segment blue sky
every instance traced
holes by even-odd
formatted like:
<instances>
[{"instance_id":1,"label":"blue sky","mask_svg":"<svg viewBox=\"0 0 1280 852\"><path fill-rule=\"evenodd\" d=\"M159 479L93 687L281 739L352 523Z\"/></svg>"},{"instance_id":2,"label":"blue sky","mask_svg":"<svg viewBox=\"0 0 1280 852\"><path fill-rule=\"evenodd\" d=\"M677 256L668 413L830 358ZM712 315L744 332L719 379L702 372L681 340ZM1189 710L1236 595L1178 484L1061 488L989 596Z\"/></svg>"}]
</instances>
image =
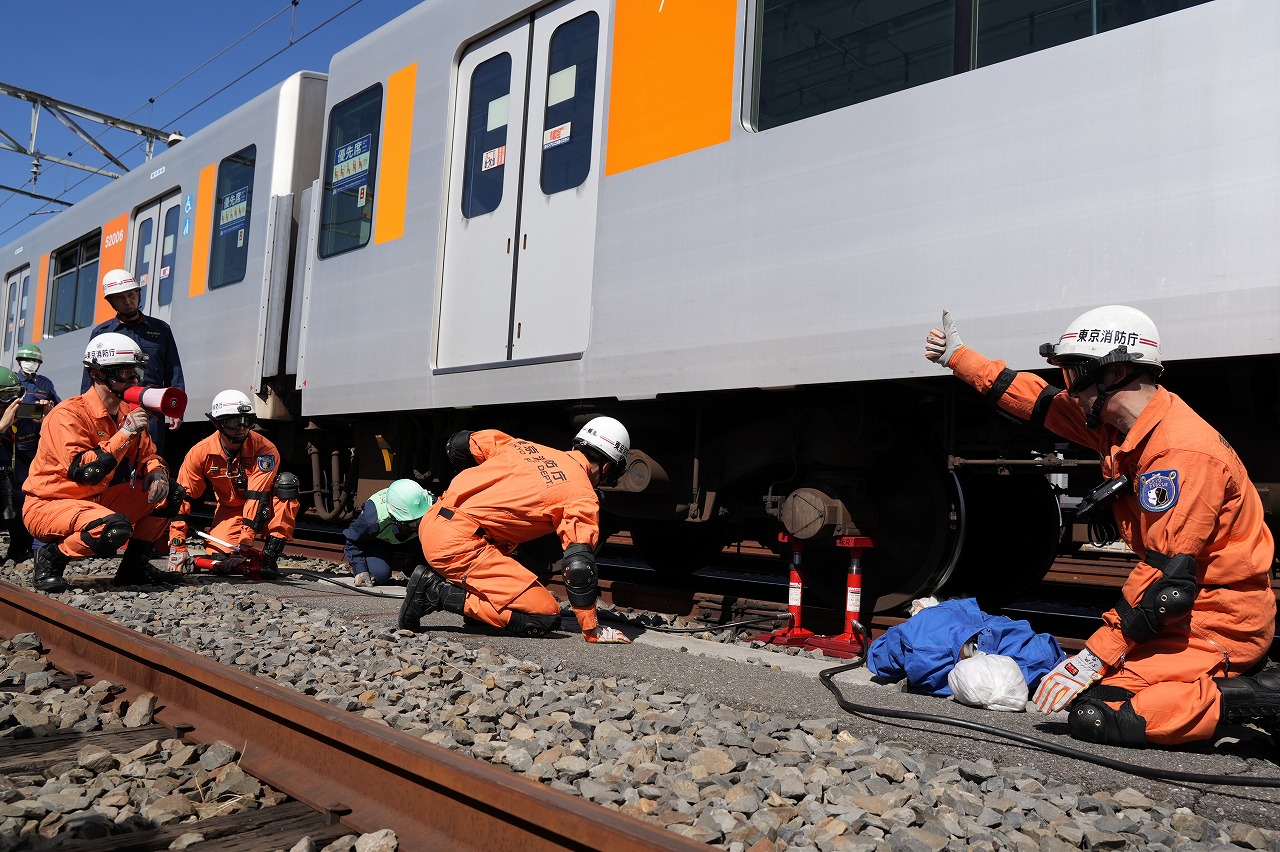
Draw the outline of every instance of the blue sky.
<instances>
[{"instance_id":1,"label":"blue sky","mask_svg":"<svg viewBox=\"0 0 1280 852\"><path fill-rule=\"evenodd\" d=\"M0 81L141 124L189 135L300 69L327 71L330 55L416 5L421 0L299 0L296 8L287 0L118 0L114 4L84 0L35 0L4 3L5 49L0 55ZM0 184L76 202L109 180L71 167L45 163L34 187L31 183L31 158L0 148ZM117 170L65 128L54 116L40 112L36 143L42 152L88 165ZM0 190L0 245L8 244L52 214L62 207ZM145 162L141 146L130 150L140 137L88 121L80 124L131 169ZM29 145L32 108L27 102L0 95L0 130Z\"/></svg>"}]
</instances>

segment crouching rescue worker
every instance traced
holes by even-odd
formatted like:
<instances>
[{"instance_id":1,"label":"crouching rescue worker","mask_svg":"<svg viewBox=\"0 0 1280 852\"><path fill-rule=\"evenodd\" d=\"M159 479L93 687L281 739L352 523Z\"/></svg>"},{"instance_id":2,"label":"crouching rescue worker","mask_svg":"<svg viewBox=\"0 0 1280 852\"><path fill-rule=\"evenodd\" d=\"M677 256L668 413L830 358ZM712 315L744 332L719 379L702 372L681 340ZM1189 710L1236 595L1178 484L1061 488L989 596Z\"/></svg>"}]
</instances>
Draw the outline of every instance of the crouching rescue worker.
<instances>
[{"instance_id":1,"label":"crouching rescue worker","mask_svg":"<svg viewBox=\"0 0 1280 852\"><path fill-rule=\"evenodd\" d=\"M216 426L214 433L199 442L186 454L176 479L184 492L181 513L169 524L170 568L177 571L189 570L187 539L191 503L211 488L216 502L210 535L239 547L253 547L259 534L265 537L259 575L264 579L278 579L278 560L296 528L298 481L291 473L279 473L280 456L275 444L253 428L257 420L249 396L231 388L216 395L206 416ZM209 540L205 547L213 557L227 549Z\"/></svg>"},{"instance_id":2,"label":"crouching rescue worker","mask_svg":"<svg viewBox=\"0 0 1280 852\"><path fill-rule=\"evenodd\" d=\"M1044 343L1039 353L1063 371L1064 391L1029 373L1016 373L962 345L948 311L926 338L925 353L1008 412L1100 452L1103 475L1117 495L1111 505L1122 538L1141 560L1128 576L1116 604L1081 652L1065 660L1043 678L1033 700L1045 714L1067 707L1070 735L1091 742L1134 747L1188 743L1211 738L1220 722L1280 720L1280 676L1270 672L1242 677L1264 659L1274 635L1276 604L1269 577L1274 548L1258 494L1238 456L1223 437L1179 398L1158 384L1163 371L1158 330L1150 318L1134 308L1114 305L1090 310L1074 320L1055 343Z\"/></svg>"},{"instance_id":3,"label":"crouching rescue worker","mask_svg":"<svg viewBox=\"0 0 1280 852\"><path fill-rule=\"evenodd\" d=\"M77 558L114 556L121 545L127 545L113 581L119 585L154 584L181 580L157 569L149 563L156 543L164 540L171 506L169 475L147 432L149 413L122 400L122 393L139 382L147 359L133 340L120 334L108 333L90 339L83 361L93 380L89 390L56 406L44 419L41 437L25 486L24 518L31 535L45 543L34 559L34 587L49 594L67 589L63 574L69 562Z\"/></svg>"},{"instance_id":4,"label":"crouching rescue worker","mask_svg":"<svg viewBox=\"0 0 1280 852\"><path fill-rule=\"evenodd\" d=\"M569 599L587 642L629 643L618 629L597 624L598 579L594 554L599 536L599 502L595 486L615 483L624 471L630 444L629 434L620 422L610 417L596 417L580 430L567 453L491 430L458 433L449 440L448 455L460 472L423 520L418 531L427 565L417 566L409 581L398 621L402 629L417 629L422 615L441 609L475 619L519 636L538 637L550 632L560 624L560 604L545 586L510 554L518 544L555 532L564 546L563 572Z\"/></svg>"},{"instance_id":5,"label":"crouching rescue worker","mask_svg":"<svg viewBox=\"0 0 1280 852\"><path fill-rule=\"evenodd\" d=\"M373 494L363 505L361 513L344 532L344 556L352 569L356 585L364 587L385 584L390 580L393 571L418 563L418 530L420 522L434 500L433 495L409 478L395 481L387 488Z\"/></svg>"}]
</instances>

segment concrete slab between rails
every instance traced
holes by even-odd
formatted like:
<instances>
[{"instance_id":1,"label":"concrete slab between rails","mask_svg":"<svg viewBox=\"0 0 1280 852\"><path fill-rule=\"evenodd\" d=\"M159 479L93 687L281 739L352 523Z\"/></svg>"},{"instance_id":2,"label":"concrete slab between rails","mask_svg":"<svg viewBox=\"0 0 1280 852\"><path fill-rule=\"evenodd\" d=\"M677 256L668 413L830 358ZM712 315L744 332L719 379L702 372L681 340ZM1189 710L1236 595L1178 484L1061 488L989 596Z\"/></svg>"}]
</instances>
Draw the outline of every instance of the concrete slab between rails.
<instances>
[{"instance_id":1,"label":"concrete slab between rails","mask_svg":"<svg viewBox=\"0 0 1280 852\"><path fill-rule=\"evenodd\" d=\"M743 663L754 663L776 668L783 671L816 679L821 671L845 664L850 661L834 658L817 659L803 656L795 656L783 653L652 631L646 631L632 637L634 643L703 656ZM873 682L871 673L864 666L839 674L834 678L835 682L878 686L882 685Z\"/></svg>"},{"instance_id":2,"label":"concrete slab between rails","mask_svg":"<svg viewBox=\"0 0 1280 852\"><path fill-rule=\"evenodd\" d=\"M351 575L336 575L326 578L333 583L343 585L364 592L372 592L381 596L403 598L406 591L406 585L392 582L384 585L380 585L360 587L355 587L355 577ZM313 581L319 584L322 582L317 580Z\"/></svg>"}]
</instances>

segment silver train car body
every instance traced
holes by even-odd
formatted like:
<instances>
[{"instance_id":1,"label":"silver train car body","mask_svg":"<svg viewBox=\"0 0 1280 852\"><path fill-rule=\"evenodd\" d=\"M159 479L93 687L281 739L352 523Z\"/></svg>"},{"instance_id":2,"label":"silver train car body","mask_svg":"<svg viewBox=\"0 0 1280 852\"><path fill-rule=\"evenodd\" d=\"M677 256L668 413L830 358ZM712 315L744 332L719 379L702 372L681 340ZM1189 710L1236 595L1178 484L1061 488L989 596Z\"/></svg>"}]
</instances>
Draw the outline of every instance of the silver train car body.
<instances>
[{"instance_id":1,"label":"silver train car body","mask_svg":"<svg viewBox=\"0 0 1280 852\"><path fill-rule=\"evenodd\" d=\"M757 119L765 16L758 0L635 3L606 0L427 2L334 56L326 80L307 74L295 115L271 92L156 159L154 167L192 175L284 123L299 130L268 188L255 183L247 282L174 301L171 312L196 410L219 388L248 386L291 464L310 467L317 513L341 519L371 490L401 475L444 486L449 476L442 443L455 429L496 426L562 444L582 417L609 412L630 425L638 457L605 505L611 526L628 529L654 565L692 567L733 537L773 543L780 529L811 544L810 559L840 567L839 535L869 534L868 593L884 608L938 589L1010 593L1039 577L1060 544L1062 501L1045 476L1044 455L1063 449L1049 436L1011 427L922 357L922 336L947 307L968 343L1021 369L1043 368L1036 349L1087 308L1119 301L1146 310L1160 325L1170 387L1215 414L1260 481L1278 480L1280 196L1280 7L1265 0L1211 2L765 129ZM147 202L146 175L133 173L29 235L48 253L99 221ZM980 557L996 540L1027 555L1006 569ZM274 237L253 218L276 209ZM292 249L283 233L287 210L296 218ZM1071 471L1070 493L1090 480Z\"/></svg>"}]
</instances>

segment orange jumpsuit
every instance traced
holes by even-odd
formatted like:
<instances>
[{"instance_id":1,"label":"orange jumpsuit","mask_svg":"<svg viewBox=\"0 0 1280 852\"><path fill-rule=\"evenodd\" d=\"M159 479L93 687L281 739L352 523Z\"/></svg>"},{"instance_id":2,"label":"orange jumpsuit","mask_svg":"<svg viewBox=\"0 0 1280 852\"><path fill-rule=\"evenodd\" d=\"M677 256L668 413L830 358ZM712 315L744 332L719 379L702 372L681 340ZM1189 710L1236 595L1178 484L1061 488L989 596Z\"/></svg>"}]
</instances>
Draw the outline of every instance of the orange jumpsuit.
<instances>
[{"instance_id":1,"label":"orange jumpsuit","mask_svg":"<svg viewBox=\"0 0 1280 852\"><path fill-rule=\"evenodd\" d=\"M64 401L44 417L39 444L23 489L28 498L24 510L24 522L33 537L50 545L57 541L62 552L74 558L92 555L92 549L79 533L99 518L118 513L126 516L133 527L132 539L161 543L167 527L167 519L151 514L154 508L147 503L146 473L166 468L147 432L132 435L120 428L120 422L136 407L122 401L115 418L108 413L93 387L87 392ZM99 448L117 459L117 466L99 484L82 484L70 479L70 468L84 452L91 455Z\"/></svg>"},{"instance_id":2,"label":"orange jumpsuit","mask_svg":"<svg viewBox=\"0 0 1280 852\"><path fill-rule=\"evenodd\" d=\"M595 548L599 535L599 500L589 477L589 463L581 451L560 451L515 438L493 429L471 433L470 448L479 465L459 472L448 489L423 518L418 531L427 564L449 581L466 589L465 614L498 628L509 623L512 611L551 616L560 610L558 601L536 576L509 555L518 544L555 532L565 548L577 542ZM595 606L574 608L584 633L598 626ZM443 508L453 512L452 520L440 514Z\"/></svg>"},{"instance_id":3,"label":"orange jumpsuit","mask_svg":"<svg viewBox=\"0 0 1280 852\"><path fill-rule=\"evenodd\" d=\"M293 536L299 504L296 500L278 500L273 493L280 459L278 450L271 441L259 433L250 431L238 452L228 457L222 445L220 433L215 432L195 445L186 455L177 476L177 482L188 492L179 517L169 525L170 540L185 540L188 533L186 517L190 514L192 500L200 498L210 483L216 500L211 535L235 545L252 545L258 533L288 540ZM207 549L217 553L226 550L212 542L206 542ZM243 471L245 487L237 486L235 479Z\"/></svg>"},{"instance_id":4,"label":"orange jumpsuit","mask_svg":"<svg viewBox=\"0 0 1280 852\"><path fill-rule=\"evenodd\" d=\"M1115 608L1103 614L1103 625L1085 643L1109 668L1100 683L1132 692L1131 708L1145 723L1148 742L1176 745L1212 737L1220 716L1220 693L1212 678L1243 673L1266 656L1275 632L1276 603L1269 576L1274 548L1259 496L1239 458L1224 438L1178 397L1161 386L1126 435L1105 423L1095 430L1086 429L1082 406L1061 391L1049 403L1044 423L1051 431L1100 452L1103 477L1127 476L1135 488L1126 490L1112 506L1124 542L1143 559L1130 573L1121 591L1125 601L1136 608L1148 588L1163 576L1149 561L1152 552L1170 557L1185 553L1195 558L1197 592L1190 613L1170 621L1153 637L1139 644L1120 630L1121 617ZM1006 367L962 346L949 366L971 386L986 394ZM1031 419L1037 399L1048 384L1031 373L1017 373L998 405L1024 420ZM1117 710L1124 702L1104 702Z\"/></svg>"}]
</instances>

